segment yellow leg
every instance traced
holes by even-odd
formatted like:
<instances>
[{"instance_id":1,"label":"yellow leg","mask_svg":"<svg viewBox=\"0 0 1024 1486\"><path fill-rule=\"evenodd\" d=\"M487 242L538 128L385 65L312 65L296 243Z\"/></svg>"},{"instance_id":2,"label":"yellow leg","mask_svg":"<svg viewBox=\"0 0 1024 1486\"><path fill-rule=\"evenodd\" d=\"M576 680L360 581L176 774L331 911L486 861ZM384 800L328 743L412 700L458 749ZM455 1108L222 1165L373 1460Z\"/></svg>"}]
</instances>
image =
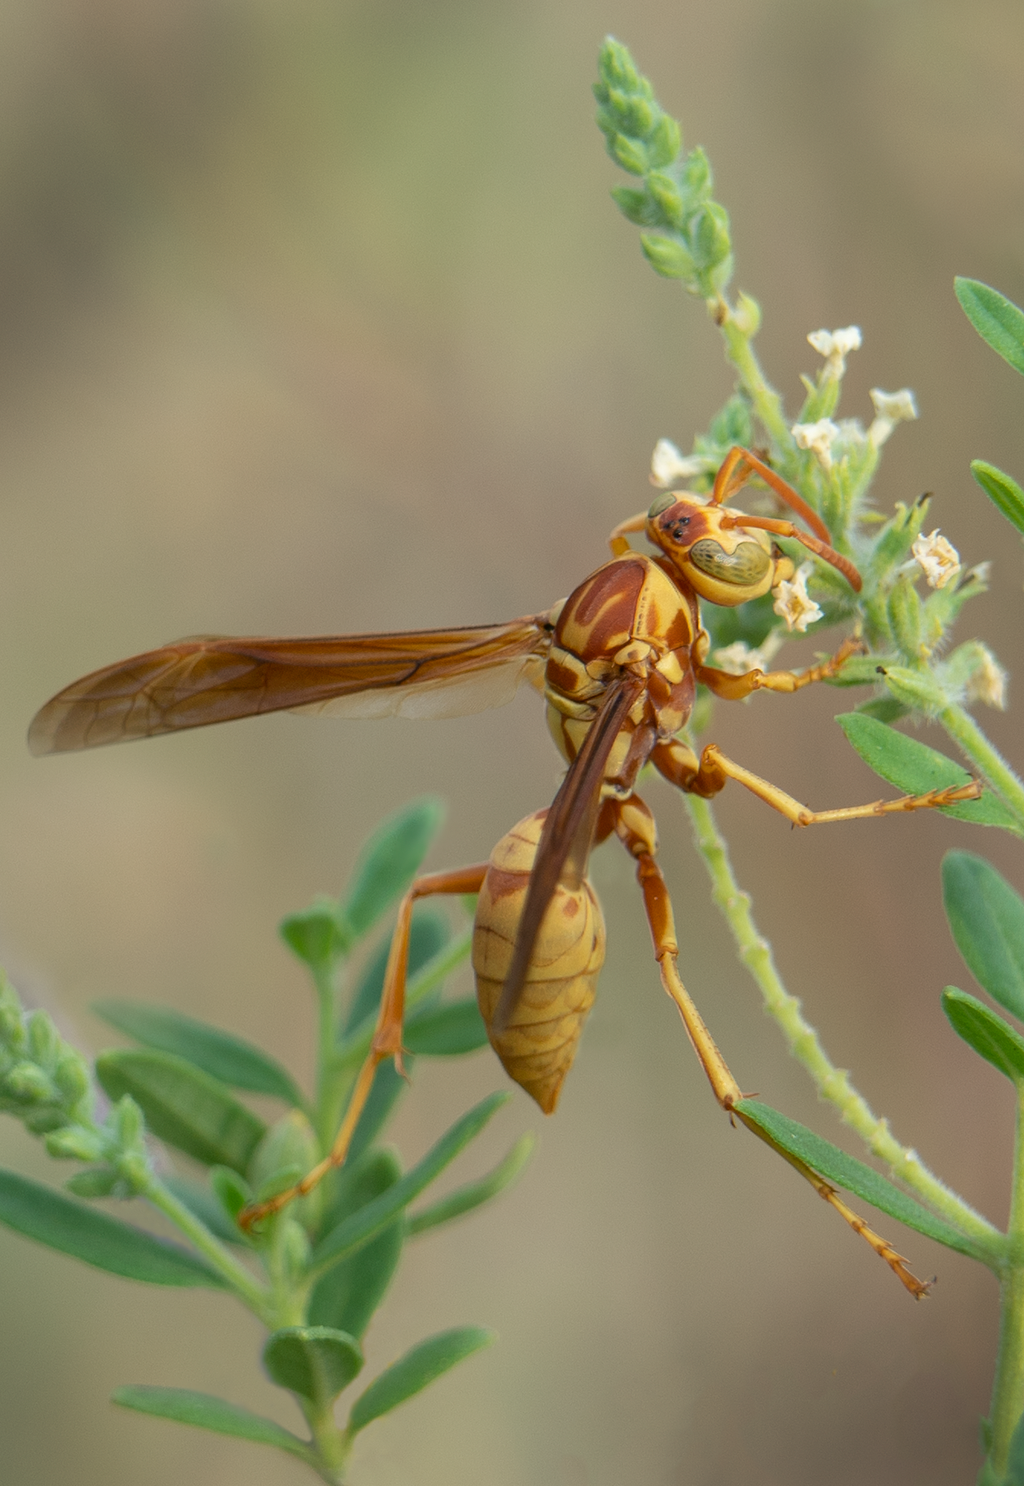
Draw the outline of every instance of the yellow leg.
<instances>
[{"instance_id":1,"label":"yellow leg","mask_svg":"<svg viewBox=\"0 0 1024 1486\"><path fill-rule=\"evenodd\" d=\"M833 657L800 673L784 670L765 672L755 670L739 675L730 674L712 667L698 666L696 670L697 680L718 696L728 700L740 700L761 689L789 695L810 684L831 679L839 673L846 660L852 656L864 653L865 647L860 638L847 638Z\"/></svg>"},{"instance_id":2,"label":"yellow leg","mask_svg":"<svg viewBox=\"0 0 1024 1486\"><path fill-rule=\"evenodd\" d=\"M702 752L698 773L690 784L683 787L705 796L716 794L729 778L737 781L797 826L852 820L930 808L939 808L981 797L980 781L972 780L966 784L928 791L924 794L823 811L812 811L776 786L761 778L725 756L715 744L708 744Z\"/></svg>"},{"instance_id":3,"label":"yellow leg","mask_svg":"<svg viewBox=\"0 0 1024 1486\"><path fill-rule=\"evenodd\" d=\"M472 894L480 891L488 866L484 864L425 876L415 881L402 899L388 959L377 1022L369 1052L359 1071L345 1115L329 1154L294 1186L261 1203L243 1209L238 1218L240 1226L248 1230L258 1221L279 1211L296 1198L303 1196L316 1187L329 1170L343 1165L360 1117L370 1094L378 1066L391 1056L401 1073L402 1036L412 911L414 902L421 897L442 894Z\"/></svg>"},{"instance_id":4,"label":"yellow leg","mask_svg":"<svg viewBox=\"0 0 1024 1486\"><path fill-rule=\"evenodd\" d=\"M915 1278L898 1252L843 1202L835 1188L799 1158L786 1151L744 1113L739 1102L744 1096L681 979L676 965L678 949L671 903L664 879L654 858L657 845L655 822L646 804L635 793L628 801L605 802L615 813L614 830L634 857L663 986L677 1006L687 1032L719 1104L786 1160L843 1218L893 1270L907 1289L918 1299L927 1294L929 1286Z\"/></svg>"}]
</instances>

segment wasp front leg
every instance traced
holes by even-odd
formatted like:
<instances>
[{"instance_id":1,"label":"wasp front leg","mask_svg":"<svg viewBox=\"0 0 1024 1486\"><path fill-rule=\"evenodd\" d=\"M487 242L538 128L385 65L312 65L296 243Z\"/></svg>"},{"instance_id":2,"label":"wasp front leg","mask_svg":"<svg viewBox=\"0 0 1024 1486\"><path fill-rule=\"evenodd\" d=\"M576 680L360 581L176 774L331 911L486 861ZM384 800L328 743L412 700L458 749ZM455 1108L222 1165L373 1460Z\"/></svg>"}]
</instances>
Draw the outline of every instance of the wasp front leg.
<instances>
[{"instance_id":1,"label":"wasp front leg","mask_svg":"<svg viewBox=\"0 0 1024 1486\"><path fill-rule=\"evenodd\" d=\"M402 899L387 963L379 1011L370 1049L358 1073L344 1118L329 1153L296 1185L263 1202L243 1209L238 1221L246 1231L260 1220L279 1211L296 1198L303 1196L315 1188L329 1171L343 1165L359 1120L371 1092L378 1067L389 1058L394 1058L396 1066L401 1072L402 1038L413 904L420 898L442 894L466 895L479 892L487 872L487 864L422 876L415 881Z\"/></svg>"},{"instance_id":2,"label":"wasp front leg","mask_svg":"<svg viewBox=\"0 0 1024 1486\"><path fill-rule=\"evenodd\" d=\"M761 689L788 695L816 682L830 680L838 676L847 660L854 656L864 654L866 647L859 637L848 637L832 657L801 672L782 670L766 672L757 669L738 675L701 665L695 668L697 680L716 695L726 700L741 700Z\"/></svg>"}]
</instances>

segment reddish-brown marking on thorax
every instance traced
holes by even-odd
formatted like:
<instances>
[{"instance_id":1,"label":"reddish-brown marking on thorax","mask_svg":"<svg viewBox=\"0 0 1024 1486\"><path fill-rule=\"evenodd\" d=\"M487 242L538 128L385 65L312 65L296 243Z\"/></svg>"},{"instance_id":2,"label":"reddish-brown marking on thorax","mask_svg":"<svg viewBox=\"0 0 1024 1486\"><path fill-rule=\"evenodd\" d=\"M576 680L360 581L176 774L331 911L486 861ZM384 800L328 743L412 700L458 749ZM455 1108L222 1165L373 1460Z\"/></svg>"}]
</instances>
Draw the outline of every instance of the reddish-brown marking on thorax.
<instances>
[{"instance_id":1,"label":"reddish-brown marking on thorax","mask_svg":"<svg viewBox=\"0 0 1024 1486\"><path fill-rule=\"evenodd\" d=\"M696 596L667 560L629 552L598 569L567 598L557 617L545 677L549 728L564 758L573 760L611 682L626 669L648 681L645 693L630 713L608 761L604 777L618 795L627 794L656 741L670 737L687 721L695 695L693 646L701 633Z\"/></svg>"}]
</instances>

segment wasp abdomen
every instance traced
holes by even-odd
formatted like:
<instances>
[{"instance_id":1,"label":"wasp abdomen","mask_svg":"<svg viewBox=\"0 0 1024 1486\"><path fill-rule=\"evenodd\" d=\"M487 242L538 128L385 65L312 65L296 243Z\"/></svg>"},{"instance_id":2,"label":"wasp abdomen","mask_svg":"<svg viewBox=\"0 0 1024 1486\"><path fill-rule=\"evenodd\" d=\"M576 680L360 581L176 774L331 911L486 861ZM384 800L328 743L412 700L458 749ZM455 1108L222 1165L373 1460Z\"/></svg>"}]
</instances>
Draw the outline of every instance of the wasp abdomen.
<instances>
[{"instance_id":1,"label":"wasp abdomen","mask_svg":"<svg viewBox=\"0 0 1024 1486\"><path fill-rule=\"evenodd\" d=\"M553 1112L595 994L596 981L605 956L605 929L600 905L588 881L575 888L558 885L541 924L523 990L507 1026L499 1033L492 1031L492 1022L511 960L546 809L521 820L495 847L479 897L474 929L473 958L479 1006L494 1050L511 1078L527 1091L547 1114Z\"/></svg>"}]
</instances>

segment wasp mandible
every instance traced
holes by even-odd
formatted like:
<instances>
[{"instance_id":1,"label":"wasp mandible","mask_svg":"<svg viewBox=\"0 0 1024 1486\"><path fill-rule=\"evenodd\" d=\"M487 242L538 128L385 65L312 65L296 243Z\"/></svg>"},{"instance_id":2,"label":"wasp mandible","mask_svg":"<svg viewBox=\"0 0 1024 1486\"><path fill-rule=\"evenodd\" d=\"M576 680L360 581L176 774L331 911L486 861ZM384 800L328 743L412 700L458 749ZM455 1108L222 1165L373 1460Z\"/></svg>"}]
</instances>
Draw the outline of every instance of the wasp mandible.
<instances>
[{"instance_id":1,"label":"wasp mandible","mask_svg":"<svg viewBox=\"0 0 1024 1486\"><path fill-rule=\"evenodd\" d=\"M978 783L817 813L707 744L699 756L678 735L690 716L699 683L723 699L739 700L760 689L787 694L836 676L860 644L847 640L832 658L800 672L756 669L737 676L705 664L711 642L701 623L700 600L731 607L758 598L794 576L794 565L771 537L793 538L861 589L856 567L830 546L829 531L793 488L755 454L736 446L719 468L710 498L684 492L659 494L648 511L621 523L609 537L613 557L548 612L493 626L301 639L207 638L178 642L98 671L67 687L44 706L30 726L29 745L35 754L76 750L282 710L360 717L454 717L503 704L526 679L543 693L549 729L569 768L551 806L520 821L497 845L487 863L417 878L401 902L374 1039L331 1152L301 1183L242 1215L250 1224L310 1190L330 1168L342 1164L380 1062L392 1057L401 1065L406 966L413 901L435 894L479 894L472 947L478 999L492 1045L510 1076L551 1114L572 1061L604 957L604 924L587 872L591 848L615 834L634 858L660 973L721 1107L730 1112L743 1096L679 975L672 907L656 857L656 822L634 786L647 763L677 788L709 798L734 779L799 826L947 805L979 795ZM726 502L756 474L804 524L726 510ZM823 1180L805 1167L801 1172L900 1273L898 1255L848 1210ZM627 537L643 532L656 554L632 551Z\"/></svg>"}]
</instances>

